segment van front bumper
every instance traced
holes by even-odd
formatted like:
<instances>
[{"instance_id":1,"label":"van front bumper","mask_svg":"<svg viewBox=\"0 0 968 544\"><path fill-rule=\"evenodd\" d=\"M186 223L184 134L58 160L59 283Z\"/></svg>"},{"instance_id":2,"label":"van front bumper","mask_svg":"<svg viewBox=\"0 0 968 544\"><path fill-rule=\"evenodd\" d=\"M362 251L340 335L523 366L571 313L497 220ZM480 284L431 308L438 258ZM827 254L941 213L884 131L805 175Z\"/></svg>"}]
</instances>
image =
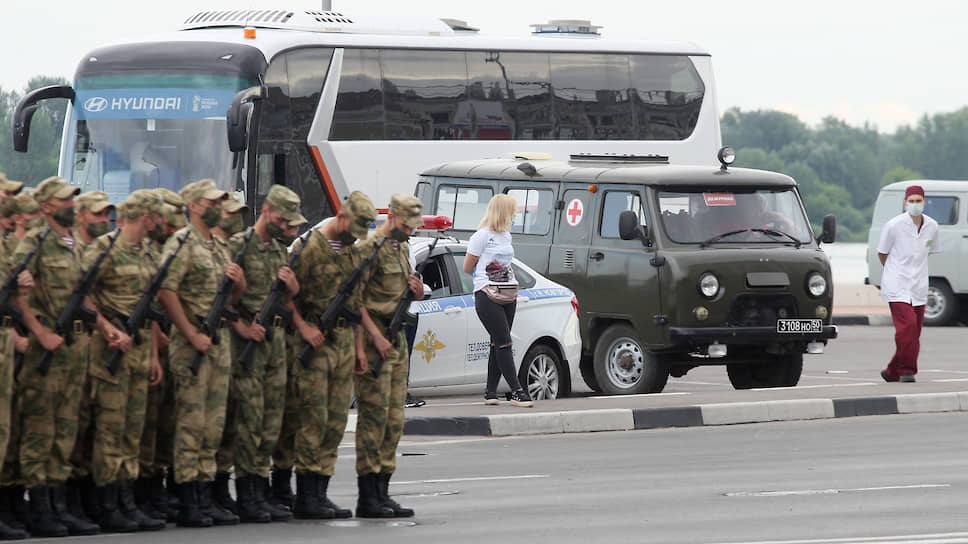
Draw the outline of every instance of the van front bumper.
<instances>
[{"instance_id":1,"label":"van front bumper","mask_svg":"<svg viewBox=\"0 0 968 544\"><path fill-rule=\"evenodd\" d=\"M669 327L669 334L670 340L675 343L683 342L704 343L717 342L738 345L763 345L788 342L805 342L827 340L837 338L838 334L836 325L822 326L821 332L797 333L778 333L776 327L766 326L744 327L709 327L697 328Z\"/></svg>"}]
</instances>

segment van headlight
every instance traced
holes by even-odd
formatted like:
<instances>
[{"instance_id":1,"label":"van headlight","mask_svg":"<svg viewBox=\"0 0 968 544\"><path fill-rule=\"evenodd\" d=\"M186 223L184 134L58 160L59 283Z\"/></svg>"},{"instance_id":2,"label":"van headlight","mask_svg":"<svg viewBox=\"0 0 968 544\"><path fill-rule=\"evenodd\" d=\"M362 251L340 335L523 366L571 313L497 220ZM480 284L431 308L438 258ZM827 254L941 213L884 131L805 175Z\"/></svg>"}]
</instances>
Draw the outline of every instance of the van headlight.
<instances>
[{"instance_id":1,"label":"van headlight","mask_svg":"<svg viewBox=\"0 0 968 544\"><path fill-rule=\"evenodd\" d=\"M807 279L807 284L806 284L808 293L813 297L821 297L827 290L827 282L822 274L815 272L809 275Z\"/></svg>"},{"instance_id":2,"label":"van headlight","mask_svg":"<svg viewBox=\"0 0 968 544\"><path fill-rule=\"evenodd\" d=\"M699 279L698 286L700 293L707 298L714 298L719 291L720 285L718 278L712 273L707 272L701 275Z\"/></svg>"}]
</instances>

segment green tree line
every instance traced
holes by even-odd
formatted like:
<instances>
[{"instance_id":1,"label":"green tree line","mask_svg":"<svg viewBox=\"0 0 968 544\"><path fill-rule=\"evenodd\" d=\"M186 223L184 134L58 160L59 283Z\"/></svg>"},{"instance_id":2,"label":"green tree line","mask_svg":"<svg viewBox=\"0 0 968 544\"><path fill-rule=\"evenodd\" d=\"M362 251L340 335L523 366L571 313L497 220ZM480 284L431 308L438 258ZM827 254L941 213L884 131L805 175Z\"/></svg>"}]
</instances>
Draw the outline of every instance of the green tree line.
<instances>
[{"instance_id":1,"label":"green tree line","mask_svg":"<svg viewBox=\"0 0 968 544\"><path fill-rule=\"evenodd\" d=\"M855 127L831 116L826 118L816 127L809 126L793 115L772 110L742 111L733 107L722 115L722 141L737 150L737 166L784 172L799 182L809 217L818 226L825 214L834 213L838 221L838 239L842 241L866 241L873 206L880 187L891 182L910 179L968 179L968 155L962 151L968 147L968 111L967 107L957 111L922 117L915 126L902 126L893 134L882 134L870 125ZM66 84L66 79L42 76L31 79L22 91L0 89L0 172L5 172L9 178L33 184L57 172L65 106L64 100L43 101L33 118L28 154L13 152L11 127L14 107L27 91L49 85Z\"/></svg>"}]
</instances>

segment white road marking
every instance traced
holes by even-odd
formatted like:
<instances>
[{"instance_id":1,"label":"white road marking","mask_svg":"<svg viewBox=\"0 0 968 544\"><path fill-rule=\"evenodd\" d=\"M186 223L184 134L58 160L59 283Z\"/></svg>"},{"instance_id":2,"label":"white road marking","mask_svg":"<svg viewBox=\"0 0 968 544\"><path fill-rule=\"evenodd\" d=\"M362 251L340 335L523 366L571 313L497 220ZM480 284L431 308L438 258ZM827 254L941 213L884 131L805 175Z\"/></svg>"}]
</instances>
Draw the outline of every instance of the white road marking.
<instances>
[{"instance_id":1,"label":"white road marking","mask_svg":"<svg viewBox=\"0 0 968 544\"><path fill-rule=\"evenodd\" d=\"M968 371L958 370L933 369L919 369L919 373L941 373L964 374L968 374Z\"/></svg>"},{"instance_id":2,"label":"white road marking","mask_svg":"<svg viewBox=\"0 0 968 544\"><path fill-rule=\"evenodd\" d=\"M887 486L877 487L855 488L807 489L803 490L770 491L748 492L731 492L725 493L726 496L733 497L765 497L788 496L812 495L835 494L853 492L897 490L939 488L944 488L951 487L951 484L919 484L915 485Z\"/></svg>"},{"instance_id":3,"label":"white road marking","mask_svg":"<svg viewBox=\"0 0 968 544\"><path fill-rule=\"evenodd\" d=\"M968 544L968 533L964 532L956 533L921 534L909 535L892 535L873 537L828 538L824 539L792 540L757 541L745 541L719 544L884 544L901 542L915 544Z\"/></svg>"},{"instance_id":4,"label":"white road marking","mask_svg":"<svg viewBox=\"0 0 968 544\"><path fill-rule=\"evenodd\" d=\"M526 479L547 478L551 475L518 475L516 476L502 476L480 477L475 477L448 479L441 479L406 481L390 482L391 485L410 485L417 484L440 483L468 482L477 481L507 480L518 479Z\"/></svg>"},{"instance_id":5,"label":"white road marking","mask_svg":"<svg viewBox=\"0 0 968 544\"><path fill-rule=\"evenodd\" d=\"M949 379L939 379L929 380L932 382L964 382L968 381L968 378L951 378Z\"/></svg>"},{"instance_id":6,"label":"white road marking","mask_svg":"<svg viewBox=\"0 0 968 544\"><path fill-rule=\"evenodd\" d=\"M623 395L616 395L594 396L588 397L586 398L599 399L611 399L634 398L657 398L667 396L690 395L690 392L668 392L666 393L653 393L645 394ZM679 383L687 383L685 382L676 382ZM689 382L693 384L697 382ZM724 384L716 384L720 386Z\"/></svg>"},{"instance_id":7,"label":"white road marking","mask_svg":"<svg viewBox=\"0 0 968 544\"><path fill-rule=\"evenodd\" d=\"M868 381L872 378L868 377L864 378L856 377L852 377L836 375L816 375L802 374L801 379L805 378L809 378L823 380L831 380L854 381Z\"/></svg>"}]
</instances>

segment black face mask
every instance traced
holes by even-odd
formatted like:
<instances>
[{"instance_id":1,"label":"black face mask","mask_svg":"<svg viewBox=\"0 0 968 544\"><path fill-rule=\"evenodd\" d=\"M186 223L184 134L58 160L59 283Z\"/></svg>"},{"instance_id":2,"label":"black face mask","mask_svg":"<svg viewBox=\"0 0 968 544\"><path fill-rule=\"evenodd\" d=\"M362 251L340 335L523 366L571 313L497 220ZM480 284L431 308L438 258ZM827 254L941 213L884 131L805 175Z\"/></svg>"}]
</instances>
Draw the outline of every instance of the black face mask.
<instances>
[{"instance_id":1,"label":"black face mask","mask_svg":"<svg viewBox=\"0 0 968 544\"><path fill-rule=\"evenodd\" d=\"M352 245L356 242L357 238L352 234L348 231L339 231L338 236L340 243L345 246Z\"/></svg>"},{"instance_id":2,"label":"black face mask","mask_svg":"<svg viewBox=\"0 0 968 544\"><path fill-rule=\"evenodd\" d=\"M406 242L410 236L405 232L401 229L397 227L393 227L390 232L390 237L398 242Z\"/></svg>"},{"instance_id":3,"label":"black face mask","mask_svg":"<svg viewBox=\"0 0 968 544\"><path fill-rule=\"evenodd\" d=\"M55 222L56 222L61 226L67 228L73 227L76 215L74 208L58 208L51 214Z\"/></svg>"}]
</instances>

